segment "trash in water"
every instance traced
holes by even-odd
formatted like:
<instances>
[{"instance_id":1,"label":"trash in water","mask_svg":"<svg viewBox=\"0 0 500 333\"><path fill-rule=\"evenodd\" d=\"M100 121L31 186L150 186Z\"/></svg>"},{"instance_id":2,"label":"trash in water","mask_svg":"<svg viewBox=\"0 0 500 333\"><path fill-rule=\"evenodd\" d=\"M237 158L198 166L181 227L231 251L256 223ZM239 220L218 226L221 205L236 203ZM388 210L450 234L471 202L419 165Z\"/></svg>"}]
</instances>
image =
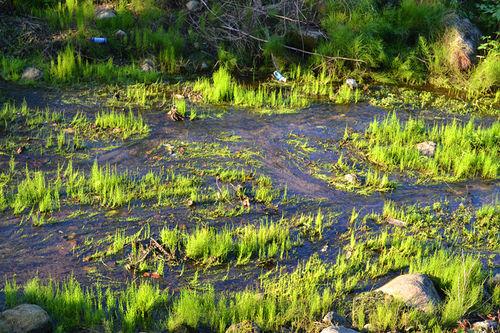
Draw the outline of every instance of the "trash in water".
<instances>
[{"instance_id":1,"label":"trash in water","mask_svg":"<svg viewBox=\"0 0 500 333\"><path fill-rule=\"evenodd\" d=\"M108 42L106 41L108 41L106 37L92 37L91 39L90 37L90 41L97 44L104 44Z\"/></svg>"},{"instance_id":2,"label":"trash in water","mask_svg":"<svg viewBox=\"0 0 500 333\"><path fill-rule=\"evenodd\" d=\"M273 74L276 80L278 80L280 82L286 82L287 79L278 71L274 71Z\"/></svg>"}]
</instances>

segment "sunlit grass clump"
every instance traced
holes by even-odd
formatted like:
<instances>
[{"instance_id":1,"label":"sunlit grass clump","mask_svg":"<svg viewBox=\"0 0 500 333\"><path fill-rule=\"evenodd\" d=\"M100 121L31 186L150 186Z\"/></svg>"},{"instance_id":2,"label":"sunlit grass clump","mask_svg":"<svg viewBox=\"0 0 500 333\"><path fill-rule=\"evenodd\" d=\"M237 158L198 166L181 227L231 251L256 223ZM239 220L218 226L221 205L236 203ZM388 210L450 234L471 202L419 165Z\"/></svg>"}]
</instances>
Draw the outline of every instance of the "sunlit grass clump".
<instances>
[{"instance_id":1,"label":"sunlit grass clump","mask_svg":"<svg viewBox=\"0 0 500 333\"><path fill-rule=\"evenodd\" d=\"M134 115L132 111L130 111L127 113L122 112L118 112L114 111L107 112L103 111L98 113L95 119L95 124L98 128L105 129L110 129L115 131L121 135L123 139L125 139L133 135L145 135L149 133L149 127L144 121L141 115Z\"/></svg>"},{"instance_id":2,"label":"sunlit grass clump","mask_svg":"<svg viewBox=\"0 0 500 333\"><path fill-rule=\"evenodd\" d=\"M362 235L352 228L347 232L352 235L348 244L341 248L334 262L324 262L316 255L297 265L294 270L279 269L260 275L258 286L251 286L239 291L216 291L211 285L204 285L200 288L182 288L179 293L171 293L145 282L131 284L122 291L95 286L85 289L72 278L60 284L54 282L44 283L36 278L21 286L8 280L4 288L7 307L12 307L23 302L28 302L41 305L48 311L60 331L74 331L81 327L96 328L103 324L110 331L121 331L130 332L139 330L158 331L165 330L174 331L182 328L196 330L202 327L211 331L223 332L233 323L249 320L254 322L265 331L277 331L284 326L307 332L312 331L325 313L337 305L344 315L351 315L354 328L361 330L368 322L379 331L395 330L402 331L416 326L422 331L441 331L454 328L457 321L472 311L486 313L494 309L492 300L484 295L489 286L485 284L486 274L478 258L470 255L457 255L447 250L439 250L441 243L427 240L419 240L402 232ZM427 274L442 294L443 301L430 313L424 313L404 305L400 301L382 300L369 307L360 306L352 300L352 292L369 287L372 279L384 276L391 272L407 272ZM229 241L229 229L220 233L225 240L220 244L204 245L200 248L214 247L214 253L229 254L229 243L236 249L238 236ZM163 246L179 246L179 231L171 229L162 233ZM261 239L261 231L248 230L257 235L248 238ZM203 234L204 240L211 232L205 228ZM249 241L248 245L261 242ZM203 255L204 251L195 250ZM264 233L273 234L272 230Z\"/></svg>"},{"instance_id":3,"label":"sunlit grass clump","mask_svg":"<svg viewBox=\"0 0 500 333\"><path fill-rule=\"evenodd\" d=\"M199 79L193 87L194 91L201 93L205 102L215 104L228 103L239 106L255 108L276 108L280 109L295 108L301 108L307 106L308 102L306 98L301 96L296 88L287 91L283 89L275 89L260 85L257 88L245 87L237 82L224 67L221 68L212 74L212 79Z\"/></svg>"},{"instance_id":4,"label":"sunlit grass clump","mask_svg":"<svg viewBox=\"0 0 500 333\"><path fill-rule=\"evenodd\" d=\"M177 228L171 229L162 229L160 233L160 238L162 243L172 255L183 253L189 259L197 263L205 265L211 265L225 263L235 259L239 265L247 264L253 259L261 262L265 262L274 258L282 258L291 247L290 230L288 226L278 222L262 222L258 227L251 225L234 229L226 228L219 230L212 228L205 227L196 229L189 233L179 231Z\"/></svg>"},{"instance_id":5,"label":"sunlit grass clump","mask_svg":"<svg viewBox=\"0 0 500 333\"><path fill-rule=\"evenodd\" d=\"M489 126L475 126L473 119L464 124L455 121L445 124L427 126L423 120L411 119L405 122L400 121L394 113L381 120L376 119L371 123L363 136L355 134L351 136L356 146L360 148L373 163L389 170L397 169L402 172L418 172L424 178L440 180L457 180L478 177L494 179L498 176L498 170L500 166L500 156L498 152L498 147L500 143L500 122L496 121ZM420 153L417 148L417 144L426 141L432 141L436 143L436 148L433 156L426 156Z\"/></svg>"},{"instance_id":6,"label":"sunlit grass clump","mask_svg":"<svg viewBox=\"0 0 500 333\"><path fill-rule=\"evenodd\" d=\"M35 172L30 172L26 169L26 178L18 184L17 192L12 203L12 207L16 215L27 209L36 210L41 213L49 212L60 207L60 199L59 201L61 182L56 182L53 184L48 183L43 172L39 171Z\"/></svg>"}]
</instances>

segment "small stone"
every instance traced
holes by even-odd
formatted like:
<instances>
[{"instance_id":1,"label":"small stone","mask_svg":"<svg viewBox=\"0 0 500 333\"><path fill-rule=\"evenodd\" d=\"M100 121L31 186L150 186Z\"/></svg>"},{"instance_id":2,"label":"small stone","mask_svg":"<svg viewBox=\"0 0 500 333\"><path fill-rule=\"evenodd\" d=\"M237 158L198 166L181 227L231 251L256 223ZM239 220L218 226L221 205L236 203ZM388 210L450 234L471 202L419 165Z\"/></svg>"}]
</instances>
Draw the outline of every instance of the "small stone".
<instances>
[{"instance_id":1,"label":"small stone","mask_svg":"<svg viewBox=\"0 0 500 333\"><path fill-rule=\"evenodd\" d=\"M193 11L197 9L199 6L199 2L195 0L191 0L186 3L186 7L189 11Z\"/></svg>"},{"instance_id":2,"label":"small stone","mask_svg":"<svg viewBox=\"0 0 500 333\"><path fill-rule=\"evenodd\" d=\"M397 219L389 217L387 219L386 217L386 222L389 224L399 227L403 227L407 224L404 221Z\"/></svg>"},{"instance_id":3,"label":"small stone","mask_svg":"<svg viewBox=\"0 0 500 333\"><path fill-rule=\"evenodd\" d=\"M497 273L493 276L492 280L492 284L495 285L500 285L500 272L498 273Z\"/></svg>"},{"instance_id":4,"label":"small stone","mask_svg":"<svg viewBox=\"0 0 500 333\"><path fill-rule=\"evenodd\" d=\"M118 39L123 39L127 38L127 33L125 31L121 30L117 30L115 33L115 37L120 38Z\"/></svg>"},{"instance_id":5,"label":"small stone","mask_svg":"<svg viewBox=\"0 0 500 333\"><path fill-rule=\"evenodd\" d=\"M423 155L429 157L433 157L435 152L436 147L436 143L432 141L425 141L420 143L419 142L416 146L416 149Z\"/></svg>"},{"instance_id":6,"label":"small stone","mask_svg":"<svg viewBox=\"0 0 500 333\"><path fill-rule=\"evenodd\" d=\"M472 325L473 332L490 333L497 332L498 327L498 323L496 321L490 320L484 320L486 321L476 322Z\"/></svg>"},{"instance_id":7,"label":"small stone","mask_svg":"<svg viewBox=\"0 0 500 333\"><path fill-rule=\"evenodd\" d=\"M376 290L392 296L403 301L407 306L413 306L418 309L425 312L432 312L436 306L440 303L441 299L429 277L423 274L405 274L395 278Z\"/></svg>"},{"instance_id":8,"label":"small stone","mask_svg":"<svg viewBox=\"0 0 500 333\"><path fill-rule=\"evenodd\" d=\"M350 78L346 79L346 82L345 82L348 87L353 90L358 88L358 84L355 79Z\"/></svg>"},{"instance_id":9,"label":"small stone","mask_svg":"<svg viewBox=\"0 0 500 333\"><path fill-rule=\"evenodd\" d=\"M325 328L320 332L323 333L358 333L358 331L342 326L330 326Z\"/></svg>"},{"instance_id":10,"label":"small stone","mask_svg":"<svg viewBox=\"0 0 500 333\"><path fill-rule=\"evenodd\" d=\"M0 322L4 323L0 327L7 327L9 328L8 332L13 333L45 333L52 332L52 327L50 318L46 311L37 305L31 304L22 304L14 308L5 311L0 314Z\"/></svg>"},{"instance_id":11,"label":"small stone","mask_svg":"<svg viewBox=\"0 0 500 333\"><path fill-rule=\"evenodd\" d=\"M358 178L356 174L347 174L344 176L344 180L348 183L354 185L360 184Z\"/></svg>"},{"instance_id":12,"label":"small stone","mask_svg":"<svg viewBox=\"0 0 500 333\"><path fill-rule=\"evenodd\" d=\"M201 67L202 70L204 70L208 69L209 66L208 65L206 62L202 62Z\"/></svg>"},{"instance_id":13,"label":"small stone","mask_svg":"<svg viewBox=\"0 0 500 333\"><path fill-rule=\"evenodd\" d=\"M332 325L347 325L349 324L347 320L342 316L333 311L329 311L323 318L322 321L327 324Z\"/></svg>"},{"instance_id":14,"label":"small stone","mask_svg":"<svg viewBox=\"0 0 500 333\"><path fill-rule=\"evenodd\" d=\"M254 323L250 321L246 320L236 324L232 324L226 331L226 333L260 333L261 331L259 327Z\"/></svg>"},{"instance_id":15,"label":"small stone","mask_svg":"<svg viewBox=\"0 0 500 333\"><path fill-rule=\"evenodd\" d=\"M115 14L114 10L108 9L104 9L99 11L96 13L96 18L97 20L108 19L116 17L116 12Z\"/></svg>"},{"instance_id":16,"label":"small stone","mask_svg":"<svg viewBox=\"0 0 500 333\"><path fill-rule=\"evenodd\" d=\"M145 59L142 63L141 65L141 69L144 71L148 72L156 70L155 69L155 65L153 60L149 59Z\"/></svg>"},{"instance_id":17,"label":"small stone","mask_svg":"<svg viewBox=\"0 0 500 333\"><path fill-rule=\"evenodd\" d=\"M21 78L21 79L26 80L30 80L34 81L42 78L43 76L43 72L37 68L35 67L27 67L23 72Z\"/></svg>"}]
</instances>

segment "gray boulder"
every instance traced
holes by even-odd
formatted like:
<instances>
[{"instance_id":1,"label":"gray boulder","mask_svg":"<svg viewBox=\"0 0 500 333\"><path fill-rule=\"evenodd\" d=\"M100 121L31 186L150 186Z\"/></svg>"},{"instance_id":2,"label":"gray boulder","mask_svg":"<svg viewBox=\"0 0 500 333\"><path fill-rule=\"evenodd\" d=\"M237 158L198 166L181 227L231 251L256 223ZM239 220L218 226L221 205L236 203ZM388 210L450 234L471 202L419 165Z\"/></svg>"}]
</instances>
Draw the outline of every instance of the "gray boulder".
<instances>
[{"instance_id":1,"label":"gray boulder","mask_svg":"<svg viewBox=\"0 0 500 333\"><path fill-rule=\"evenodd\" d=\"M342 326L330 326L325 328L320 332L323 333L359 333L358 331Z\"/></svg>"},{"instance_id":2,"label":"gray boulder","mask_svg":"<svg viewBox=\"0 0 500 333\"><path fill-rule=\"evenodd\" d=\"M376 290L401 300L408 306L412 306L424 312L432 312L437 305L442 301L432 282L426 275L420 274L406 274L397 277Z\"/></svg>"},{"instance_id":3,"label":"gray boulder","mask_svg":"<svg viewBox=\"0 0 500 333\"><path fill-rule=\"evenodd\" d=\"M323 318L322 321L327 324L330 325L347 325L349 324L347 320L342 316L333 311L329 311Z\"/></svg>"},{"instance_id":4,"label":"gray boulder","mask_svg":"<svg viewBox=\"0 0 500 333\"><path fill-rule=\"evenodd\" d=\"M109 19L112 18L116 17L116 14L114 10L110 9L104 9L97 11L95 16L97 20Z\"/></svg>"},{"instance_id":5,"label":"gray boulder","mask_svg":"<svg viewBox=\"0 0 500 333\"><path fill-rule=\"evenodd\" d=\"M27 67L23 72L21 78L21 79L25 80L29 80L33 81L41 79L43 76L43 72L37 68L35 67Z\"/></svg>"},{"instance_id":6,"label":"gray boulder","mask_svg":"<svg viewBox=\"0 0 500 333\"><path fill-rule=\"evenodd\" d=\"M14 308L5 311L0 314L0 332L3 333L48 333L52 332L52 327L50 318L46 311L37 305L29 304L22 304ZM6 329L6 331L1 331Z\"/></svg>"},{"instance_id":7,"label":"gray boulder","mask_svg":"<svg viewBox=\"0 0 500 333\"><path fill-rule=\"evenodd\" d=\"M432 141L425 141L420 143L419 142L416 146L416 149L423 155L429 157L433 157L435 153L436 147L436 143Z\"/></svg>"}]
</instances>

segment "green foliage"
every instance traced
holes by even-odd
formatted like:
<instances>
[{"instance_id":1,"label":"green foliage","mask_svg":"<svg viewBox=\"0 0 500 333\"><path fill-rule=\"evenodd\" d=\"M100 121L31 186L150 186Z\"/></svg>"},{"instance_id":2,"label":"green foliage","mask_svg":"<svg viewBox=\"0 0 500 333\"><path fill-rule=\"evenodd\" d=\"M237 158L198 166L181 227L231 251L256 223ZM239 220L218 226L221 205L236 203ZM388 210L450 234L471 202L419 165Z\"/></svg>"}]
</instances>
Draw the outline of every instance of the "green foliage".
<instances>
[{"instance_id":1,"label":"green foliage","mask_svg":"<svg viewBox=\"0 0 500 333\"><path fill-rule=\"evenodd\" d=\"M137 328L145 330L150 327L153 320L153 311L161 304L167 302L167 294L161 291L158 286L154 286L148 283L141 283L138 285L134 284L130 284L124 292L122 298L123 305L125 309L123 315L123 323L122 325L125 332L136 332Z\"/></svg>"},{"instance_id":2,"label":"green foliage","mask_svg":"<svg viewBox=\"0 0 500 333\"><path fill-rule=\"evenodd\" d=\"M365 150L370 160L389 169L397 169L401 171L414 170L420 172L422 176L434 179L440 179L457 180L475 177L496 178L498 173L499 159L496 149L498 144L499 122L495 122L488 127L475 126L473 119L463 125L455 121L449 124L427 127L423 120L409 119L406 123L401 123L394 113L381 121L375 120L371 123L365 133L366 139L355 139L355 144ZM437 144L435 154L431 157L423 157L416 148L417 144L424 141L432 141Z\"/></svg>"},{"instance_id":3,"label":"green foliage","mask_svg":"<svg viewBox=\"0 0 500 333\"><path fill-rule=\"evenodd\" d=\"M443 325L450 326L455 325L457 321L465 315L476 306L481 304L483 293L485 277L481 263L478 258L467 256L456 256L442 250L427 259L423 259L414 263L410 268L411 271L428 274L433 278L437 280L439 284L446 292L447 299L444 305L442 316Z\"/></svg>"},{"instance_id":4,"label":"green foliage","mask_svg":"<svg viewBox=\"0 0 500 333\"><path fill-rule=\"evenodd\" d=\"M44 173L40 171L35 172L32 174L26 169L26 178L18 185L17 192L12 203L12 207L15 214L19 214L28 209L37 209L37 211L41 213L50 212L60 207L60 202L59 200L61 183L56 181L54 185L47 184Z\"/></svg>"},{"instance_id":5,"label":"green foliage","mask_svg":"<svg viewBox=\"0 0 500 333\"><path fill-rule=\"evenodd\" d=\"M14 121L16 117L17 109L14 104L8 103L4 103L1 109L0 110L0 128L4 129L8 129L10 123Z\"/></svg>"},{"instance_id":6,"label":"green foliage","mask_svg":"<svg viewBox=\"0 0 500 333\"><path fill-rule=\"evenodd\" d=\"M485 56L474 69L469 80L468 92L470 96L477 97L486 92L498 87L500 84L500 42L497 40L493 40L488 39L479 47L485 52Z\"/></svg>"},{"instance_id":7,"label":"green foliage","mask_svg":"<svg viewBox=\"0 0 500 333\"><path fill-rule=\"evenodd\" d=\"M100 205L112 208L128 203L133 199L133 185L128 178L126 174L120 174L113 169L108 165L104 167L100 167L96 159L92 167L89 180L91 192L92 193L99 198Z\"/></svg>"},{"instance_id":8,"label":"green foliage","mask_svg":"<svg viewBox=\"0 0 500 333\"><path fill-rule=\"evenodd\" d=\"M229 254L233 251L234 243L230 232L227 228L218 233L215 229L209 228L201 228L196 230L186 238L186 256L196 261L199 261L205 264L224 262Z\"/></svg>"},{"instance_id":9,"label":"green foliage","mask_svg":"<svg viewBox=\"0 0 500 333\"><path fill-rule=\"evenodd\" d=\"M255 200L258 202L261 202L267 205L270 205L274 199L278 197L279 191L274 190L273 187L271 178L263 175L261 175L257 180L254 189Z\"/></svg>"},{"instance_id":10,"label":"green foliage","mask_svg":"<svg viewBox=\"0 0 500 333\"><path fill-rule=\"evenodd\" d=\"M360 95L361 93L359 89L352 90L348 85L344 84L339 87L339 88L337 93L334 99L335 103L340 104L348 104L352 102L357 104L360 99Z\"/></svg>"},{"instance_id":11,"label":"green foliage","mask_svg":"<svg viewBox=\"0 0 500 333\"><path fill-rule=\"evenodd\" d=\"M4 80L11 81L18 81L21 77L23 68L26 66L25 60L17 58L5 56L6 55L0 55L0 75Z\"/></svg>"},{"instance_id":12,"label":"green foliage","mask_svg":"<svg viewBox=\"0 0 500 333\"><path fill-rule=\"evenodd\" d=\"M290 231L288 228L277 223L267 222L263 222L258 228L252 225L246 226L238 230L237 255L237 264L246 264L250 262L251 258L257 257L262 261L268 258L278 257L283 258L284 254L291 248Z\"/></svg>"},{"instance_id":13,"label":"green foliage","mask_svg":"<svg viewBox=\"0 0 500 333\"><path fill-rule=\"evenodd\" d=\"M83 289L77 281L73 278L68 279L65 283L60 284L50 281L46 284L42 283L40 279L34 278L26 283L23 289L23 294L21 299L13 299L17 303L25 302L26 303L38 304L48 311L56 322L58 328L62 331L71 331L84 325L97 325L104 317L104 313L99 303L101 301L95 298L88 290Z\"/></svg>"},{"instance_id":14,"label":"green foliage","mask_svg":"<svg viewBox=\"0 0 500 333\"><path fill-rule=\"evenodd\" d=\"M74 79L77 74L82 62L80 55L75 55L74 49L69 44L66 48L57 55L57 60L51 62L50 71L52 77L57 80L63 82L68 82Z\"/></svg>"},{"instance_id":15,"label":"green foliage","mask_svg":"<svg viewBox=\"0 0 500 333\"><path fill-rule=\"evenodd\" d=\"M287 108L304 107L308 105L308 101L300 95L298 89L293 89L285 94L282 90L270 89L263 85L259 85L257 89L251 88L247 88L239 84L232 78L230 74L224 67L220 67L217 71L213 73L212 81L205 79L199 79L194 85L193 90L202 94L205 101L209 103L219 104L220 103L230 103L239 106L258 108L268 108L266 107L285 109Z\"/></svg>"},{"instance_id":16,"label":"green foliage","mask_svg":"<svg viewBox=\"0 0 500 333\"><path fill-rule=\"evenodd\" d=\"M147 135L149 132L149 126L144 122L142 117L139 113L136 117L131 110L127 113L119 112L113 110L109 112L98 112L95 119L95 126L102 129L112 129L114 133L119 133L124 140L133 135Z\"/></svg>"}]
</instances>

